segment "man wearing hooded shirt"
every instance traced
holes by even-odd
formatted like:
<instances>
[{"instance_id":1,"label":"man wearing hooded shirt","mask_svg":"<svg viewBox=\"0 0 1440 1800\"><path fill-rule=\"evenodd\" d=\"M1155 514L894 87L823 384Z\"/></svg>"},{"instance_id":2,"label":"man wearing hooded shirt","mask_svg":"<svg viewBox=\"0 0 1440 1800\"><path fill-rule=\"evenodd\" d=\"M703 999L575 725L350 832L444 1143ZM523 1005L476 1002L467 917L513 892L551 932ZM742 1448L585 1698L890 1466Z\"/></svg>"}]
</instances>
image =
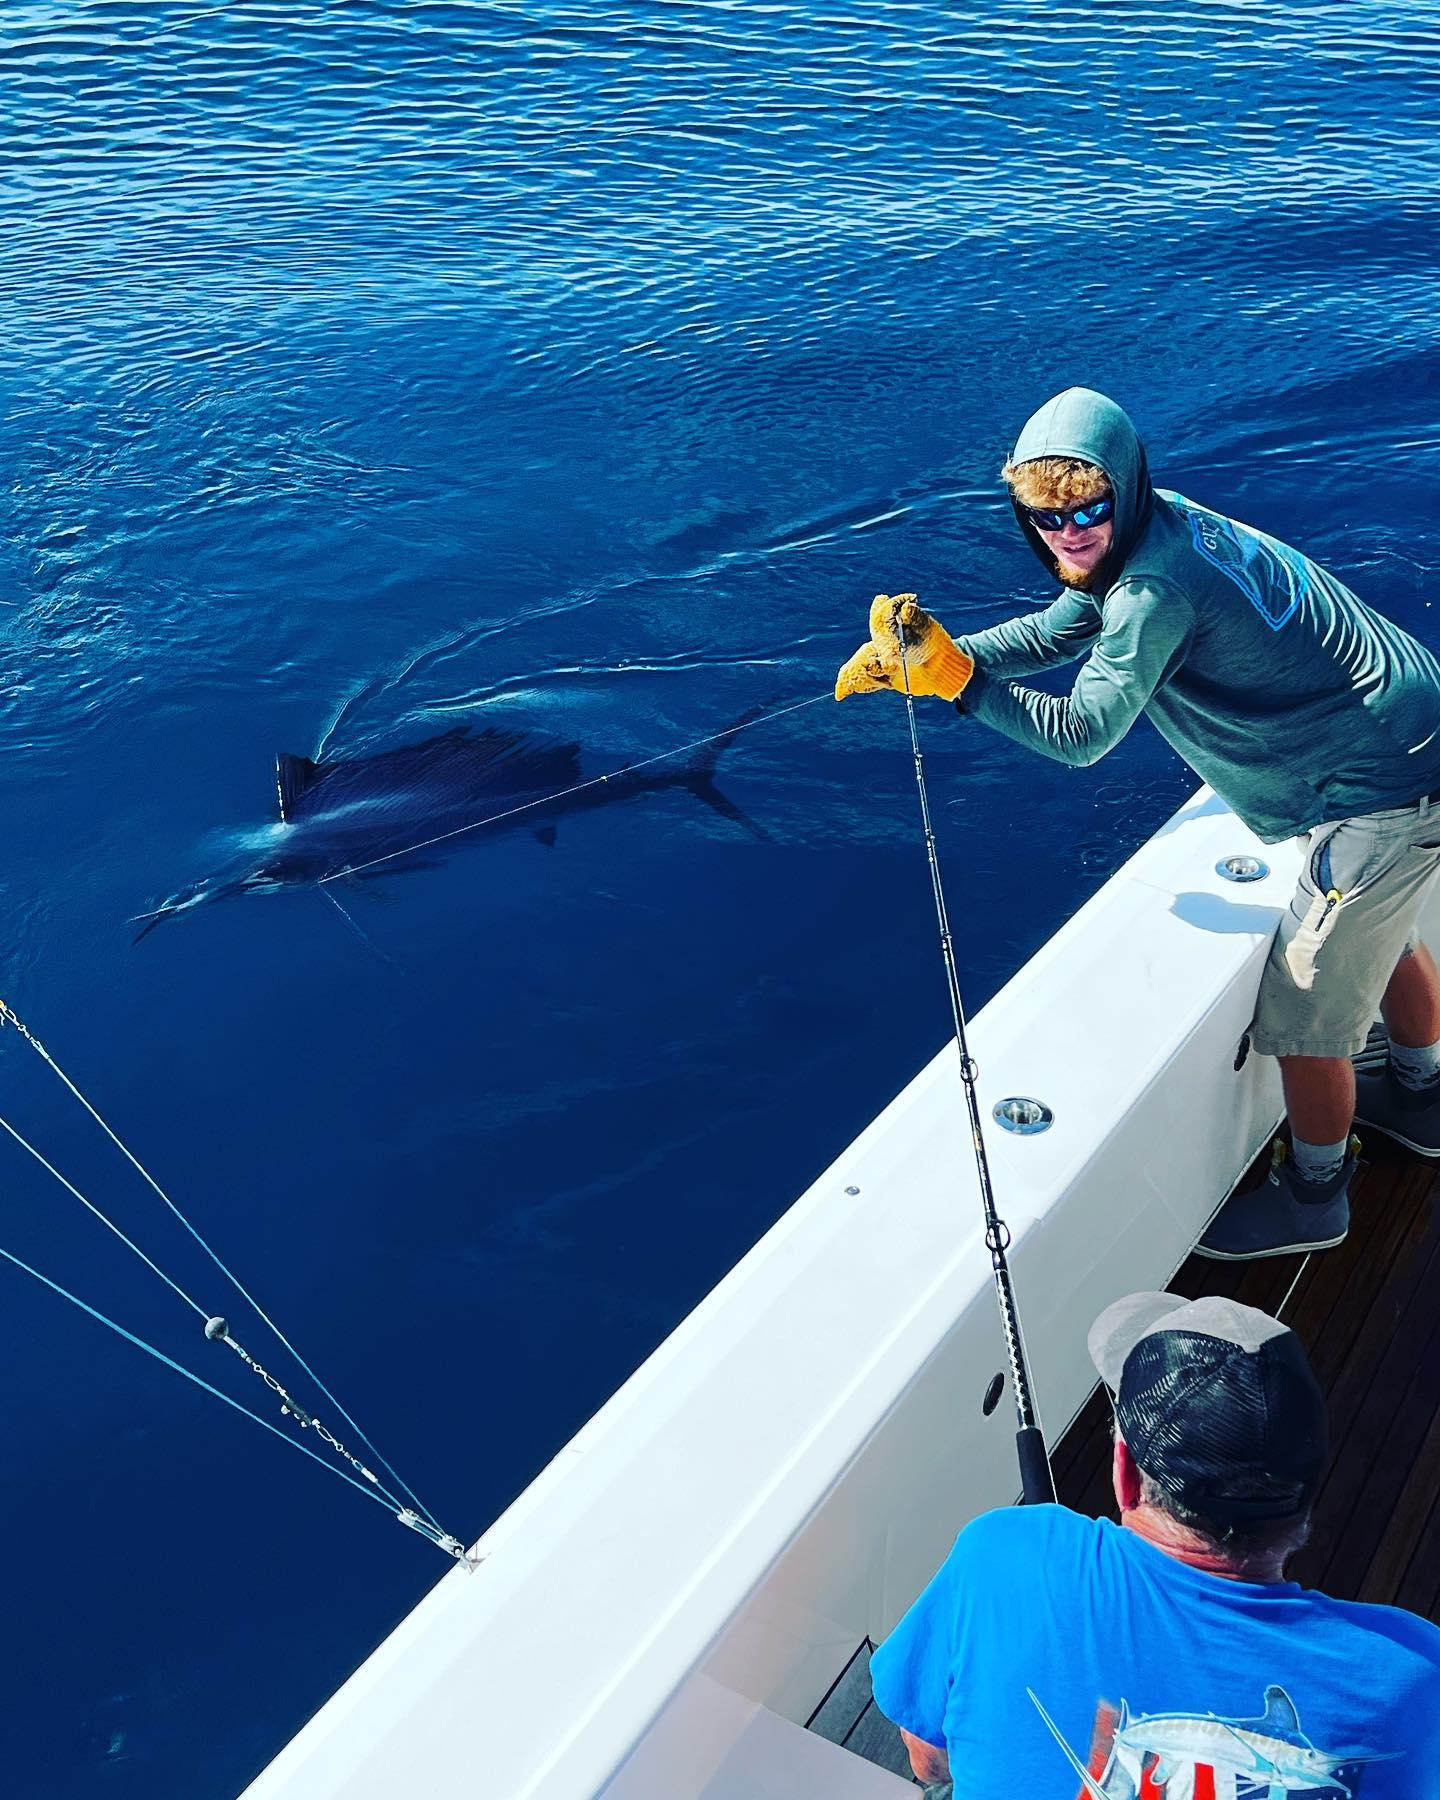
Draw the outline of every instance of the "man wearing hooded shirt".
<instances>
[{"instance_id":1,"label":"man wearing hooded shirt","mask_svg":"<svg viewBox=\"0 0 1440 1800\"><path fill-rule=\"evenodd\" d=\"M1072 766L1095 763L1144 712L1170 744L1264 842L1300 835L1308 851L1296 894L1272 945L1251 1030L1256 1051L1279 1057L1293 1144L1278 1149L1268 1182L1228 1203L1198 1248L1229 1260L1329 1247L1347 1233L1356 1117L1425 1156L1440 1157L1440 979L1430 952L1412 938L1422 903L1440 865L1440 666L1426 648L1363 603L1329 572L1280 541L1151 484L1145 451L1127 414L1104 395L1074 387L1051 400L1026 423L1004 472L1018 521L1037 556L1066 589L1049 607L954 642L907 595L875 602L871 641L840 671L836 697L887 687L937 694L1020 743ZM1350 1058L1363 1045L1378 1003L1390 1038L1386 1069L1357 1079ZM1015 683L1022 677L1085 657L1069 696L1057 697ZM902 671L896 632L904 631L907 668Z\"/></svg>"}]
</instances>

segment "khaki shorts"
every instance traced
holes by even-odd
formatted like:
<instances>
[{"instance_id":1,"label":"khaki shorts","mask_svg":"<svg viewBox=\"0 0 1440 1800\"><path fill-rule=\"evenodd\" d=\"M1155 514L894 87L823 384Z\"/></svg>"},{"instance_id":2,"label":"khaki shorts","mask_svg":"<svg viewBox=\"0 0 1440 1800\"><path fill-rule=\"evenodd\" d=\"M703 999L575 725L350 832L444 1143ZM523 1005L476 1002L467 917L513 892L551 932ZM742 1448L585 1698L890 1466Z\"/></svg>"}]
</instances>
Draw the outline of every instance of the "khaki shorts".
<instances>
[{"instance_id":1,"label":"khaki shorts","mask_svg":"<svg viewBox=\"0 0 1440 1800\"><path fill-rule=\"evenodd\" d=\"M1254 1048L1262 1054L1349 1057L1362 1048L1396 963L1410 949L1421 906L1440 868L1440 801L1428 797L1408 806L1318 826L1298 840L1307 852L1296 893L1278 929L1261 982L1252 1034Z\"/></svg>"}]
</instances>

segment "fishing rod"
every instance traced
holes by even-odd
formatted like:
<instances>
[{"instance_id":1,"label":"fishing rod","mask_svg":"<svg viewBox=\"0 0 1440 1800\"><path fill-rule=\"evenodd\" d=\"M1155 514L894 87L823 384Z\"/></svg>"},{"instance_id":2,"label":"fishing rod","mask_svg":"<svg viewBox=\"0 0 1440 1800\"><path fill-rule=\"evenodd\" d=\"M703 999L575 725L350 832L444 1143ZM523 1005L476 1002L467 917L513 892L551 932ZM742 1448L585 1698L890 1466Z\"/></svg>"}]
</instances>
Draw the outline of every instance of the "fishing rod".
<instances>
[{"instance_id":1,"label":"fishing rod","mask_svg":"<svg viewBox=\"0 0 1440 1800\"><path fill-rule=\"evenodd\" d=\"M933 829L906 654L906 628L897 603L893 621L904 681L904 692L923 827L942 950L985 1221L985 1243L990 1255L1017 1416L1016 1446L1024 1504L1055 1503L1056 1497L1053 1475L1033 1399L1014 1289L1006 1254L1012 1234L997 1212L984 1142L976 1085L979 1069L968 1051L964 1010Z\"/></svg>"}]
</instances>

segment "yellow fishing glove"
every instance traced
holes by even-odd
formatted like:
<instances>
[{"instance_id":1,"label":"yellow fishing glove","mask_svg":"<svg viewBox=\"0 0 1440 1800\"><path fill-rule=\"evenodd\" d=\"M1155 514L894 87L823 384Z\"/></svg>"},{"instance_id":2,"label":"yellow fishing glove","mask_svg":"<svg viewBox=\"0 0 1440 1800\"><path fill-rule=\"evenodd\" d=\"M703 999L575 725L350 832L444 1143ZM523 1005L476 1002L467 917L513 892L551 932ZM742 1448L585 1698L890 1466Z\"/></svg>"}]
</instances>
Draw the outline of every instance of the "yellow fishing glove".
<instances>
[{"instance_id":1,"label":"yellow fishing glove","mask_svg":"<svg viewBox=\"0 0 1440 1800\"><path fill-rule=\"evenodd\" d=\"M869 616L871 639L840 669L835 686L835 698L889 688L905 693L907 684L912 695L936 695L952 702L960 695L974 671L974 661L956 645L944 628L921 608L914 594L886 595L876 595ZM901 660L901 631L904 643L904 669Z\"/></svg>"}]
</instances>

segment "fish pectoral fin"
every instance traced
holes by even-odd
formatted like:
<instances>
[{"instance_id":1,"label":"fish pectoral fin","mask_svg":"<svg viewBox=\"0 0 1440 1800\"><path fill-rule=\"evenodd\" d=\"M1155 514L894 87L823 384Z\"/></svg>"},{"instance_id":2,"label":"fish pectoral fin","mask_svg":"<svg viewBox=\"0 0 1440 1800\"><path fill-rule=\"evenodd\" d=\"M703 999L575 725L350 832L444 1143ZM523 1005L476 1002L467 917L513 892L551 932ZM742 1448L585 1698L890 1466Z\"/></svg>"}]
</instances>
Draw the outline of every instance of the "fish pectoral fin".
<instances>
[{"instance_id":1,"label":"fish pectoral fin","mask_svg":"<svg viewBox=\"0 0 1440 1800\"><path fill-rule=\"evenodd\" d=\"M303 794L314 785L320 774L319 766L313 759L281 751L276 758L276 775L281 821L289 822L294 817Z\"/></svg>"}]
</instances>

